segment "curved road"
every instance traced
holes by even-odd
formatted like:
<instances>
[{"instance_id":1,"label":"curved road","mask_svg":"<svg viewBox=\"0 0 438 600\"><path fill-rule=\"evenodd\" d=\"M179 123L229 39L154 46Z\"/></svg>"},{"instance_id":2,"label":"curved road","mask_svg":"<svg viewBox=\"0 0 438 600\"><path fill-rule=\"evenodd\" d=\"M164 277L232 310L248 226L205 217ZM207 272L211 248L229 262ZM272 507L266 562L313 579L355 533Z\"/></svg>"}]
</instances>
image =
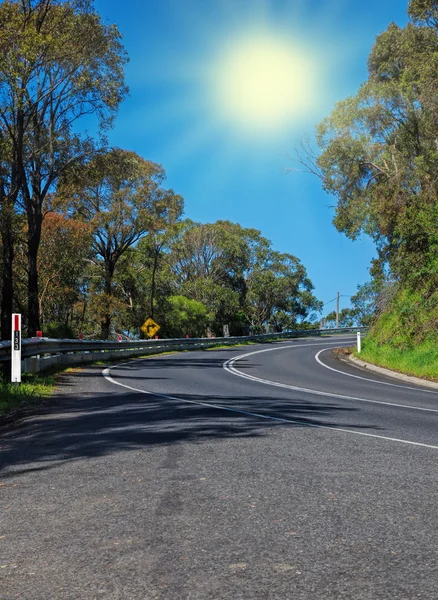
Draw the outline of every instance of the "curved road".
<instances>
[{"instance_id":1,"label":"curved road","mask_svg":"<svg viewBox=\"0 0 438 600\"><path fill-rule=\"evenodd\" d=\"M6 519L1 538L0 598L76 598L192 600L252 599L438 599L438 553L437 524L438 392L375 375L341 362L331 350L335 347L354 343L351 336L298 340L241 348L174 354L133 361L104 370L104 379L95 367L62 380L58 400L41 416L30 417L18 428L3 431L4 468L0 491Z\"/></svg>"},{"instance_id":2,"label":"curved road","mask_svg":"<svg viewBox=\"0 0 438 600\"><path fill-rule=\"evenodd\" d=\"M190 356L186 361L177 360L184 371L177 370L164 382L158 375L163 366L153 368L143 361L105 370L104 375L110 382L131 391L156 394L186 403L197 403L236 413L274 421L278 420L315 427L335 428L346 433L373 436L399 443L422 445L438 450L438 390L433 391L429 388L404 384L394 379L366 373L336 359L331 350L335 347L354 344L353 336L344 336L345 341L300 340L278 344L239 354L215 366L225 369L205 369L203 359L199 362ZM165 365L174 366L175 359L170 357ZM227 375L240 377L239 382Z\"/></svg>"}]
</instances>

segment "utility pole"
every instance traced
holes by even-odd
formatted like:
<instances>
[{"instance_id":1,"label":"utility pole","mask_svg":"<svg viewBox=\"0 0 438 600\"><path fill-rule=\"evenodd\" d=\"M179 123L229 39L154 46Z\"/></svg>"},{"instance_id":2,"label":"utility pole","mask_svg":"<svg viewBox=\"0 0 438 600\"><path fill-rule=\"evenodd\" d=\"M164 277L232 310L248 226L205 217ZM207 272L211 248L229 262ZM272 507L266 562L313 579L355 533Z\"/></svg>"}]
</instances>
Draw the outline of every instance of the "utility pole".
<instances>
[{"instance_id":1,"label":"utility pole","mask_svg":"<svg viewBox=\"0 0 438 600\"><path fill-rule=\"evenodd\" d=\"M340 327L339 326L339 302L340 294L341 293L337 292L336 303L336 328Z\"/></svg>"}]
</instances>

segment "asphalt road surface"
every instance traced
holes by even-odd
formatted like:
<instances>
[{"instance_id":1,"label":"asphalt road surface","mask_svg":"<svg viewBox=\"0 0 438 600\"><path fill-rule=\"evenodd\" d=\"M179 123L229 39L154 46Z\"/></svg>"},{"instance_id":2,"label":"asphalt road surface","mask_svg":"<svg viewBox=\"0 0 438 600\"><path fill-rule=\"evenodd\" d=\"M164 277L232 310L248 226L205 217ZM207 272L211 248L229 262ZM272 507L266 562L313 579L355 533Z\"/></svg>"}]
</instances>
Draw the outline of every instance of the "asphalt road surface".
<instances>
[{"instance_id":1,"label":"asphalt road surface","mask_svg":"<svg viewBox=\"0 0 438 600\"><path fill-rule=\"evenodd\" d=\"M149 600L323 600L438 599L437 474L438 442L438 392L375 375L342 362L331 352L335 346L352 344L352 337L326 337L212 351L179 353L133 361L105 371L96 367L62 377L56 398L22 421L0 429L0 600L106 599Z\"/></svg>"}]
</instances>

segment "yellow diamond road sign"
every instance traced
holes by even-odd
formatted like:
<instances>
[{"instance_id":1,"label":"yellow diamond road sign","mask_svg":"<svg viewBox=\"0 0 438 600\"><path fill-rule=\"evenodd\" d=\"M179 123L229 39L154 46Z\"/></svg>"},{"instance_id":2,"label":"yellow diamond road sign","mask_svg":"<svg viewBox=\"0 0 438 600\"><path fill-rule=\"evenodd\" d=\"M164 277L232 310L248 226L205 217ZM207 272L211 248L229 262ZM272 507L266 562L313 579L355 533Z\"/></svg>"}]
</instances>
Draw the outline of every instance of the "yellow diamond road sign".
<instances>
[{"instance_id":1,"label":"yellow diamond road sign","mask_svg":"<svg viewBox=\"0 0 438 600\"><path fill-rule=\"evenodd\" d=\"M142 326L141 325L141 330L150 338L152 337L159 331L160 327L152 318L148 318Z\"/></svg>"}]
</instances>

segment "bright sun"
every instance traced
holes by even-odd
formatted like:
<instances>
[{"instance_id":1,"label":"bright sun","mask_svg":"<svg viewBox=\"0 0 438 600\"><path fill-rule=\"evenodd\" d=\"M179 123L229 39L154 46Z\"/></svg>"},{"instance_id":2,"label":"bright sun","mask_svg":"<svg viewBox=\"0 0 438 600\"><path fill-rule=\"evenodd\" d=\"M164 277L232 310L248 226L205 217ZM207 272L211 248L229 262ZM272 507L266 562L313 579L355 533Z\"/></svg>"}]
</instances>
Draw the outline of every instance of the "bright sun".
<instances>
[{"instance_id":1,"label":"bright sun","mask_svg":"<svg viewBox=\"0 0 438 600\"><path fill-rule=\"evenodd\" d=\"M309 112L309 108L316 103L317 79L313 62L289 42L265 35L257 35L234 43L220 56L212 78L212 90L214 103L217 111L236 125L246 130L268 133L275 133L290 122Z\"/></svg>"}]
</instances>

